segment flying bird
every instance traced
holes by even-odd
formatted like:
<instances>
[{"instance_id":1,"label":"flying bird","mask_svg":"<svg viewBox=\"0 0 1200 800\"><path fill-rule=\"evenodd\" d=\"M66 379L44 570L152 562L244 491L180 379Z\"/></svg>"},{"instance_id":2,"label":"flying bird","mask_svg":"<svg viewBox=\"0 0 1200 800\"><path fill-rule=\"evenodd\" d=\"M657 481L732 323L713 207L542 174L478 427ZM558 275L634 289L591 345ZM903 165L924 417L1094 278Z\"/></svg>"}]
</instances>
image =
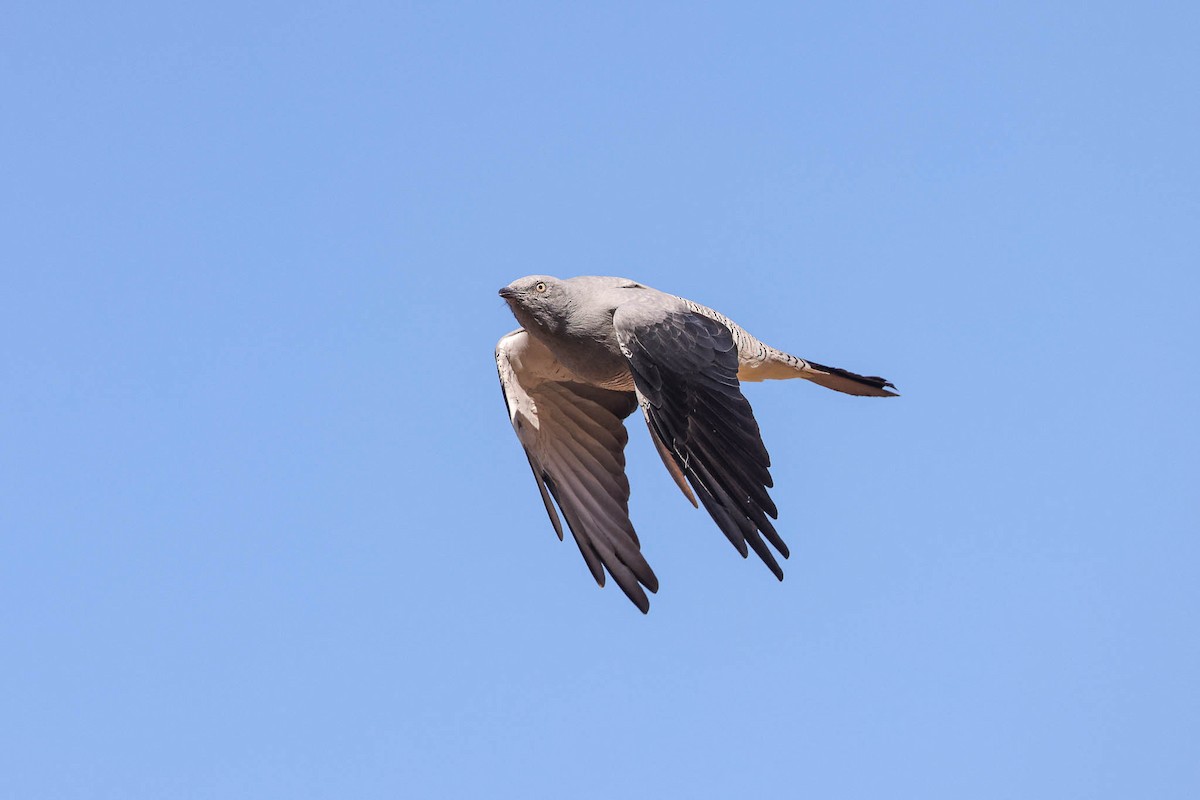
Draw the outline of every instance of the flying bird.
<instances>
[{"instance_id":1,"label":"flying bird","mask_svg":"<svg viewBox=\"0 0 1200 800\"><path fill-rule=\"evenodd\" d=\"M799 378L851 395L883 397L896 395L890 382L805 360L768 346L715 310L624 278L588 276L565 279L533 274L519 279L498 291L522 327L500 338L495 351L498 373L511 422L525 451L549 518L560 540L564 537L556 502L595 581L604 587L606 571L643 614L650 608L646 592L656 593L659 581L642 554L628 511L630 489L624 468L628 433L622 421L640 407L665 468L694 507L698 500L744 559L752 549L780 581L784 575L770 547L786 559L790 552L772 523L779 513L767 490L774 485L769 472L770 460L749 402L741 392L740 381Z\"/></svg>"}]
</instances>

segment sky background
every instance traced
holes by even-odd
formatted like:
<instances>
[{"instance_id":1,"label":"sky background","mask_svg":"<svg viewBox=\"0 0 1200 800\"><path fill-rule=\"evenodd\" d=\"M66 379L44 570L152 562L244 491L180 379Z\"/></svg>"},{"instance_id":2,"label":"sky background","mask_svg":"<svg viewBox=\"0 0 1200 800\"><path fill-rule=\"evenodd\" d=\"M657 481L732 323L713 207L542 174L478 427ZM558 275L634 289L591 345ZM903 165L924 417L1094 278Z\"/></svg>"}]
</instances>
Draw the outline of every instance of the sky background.
<instances>
[{"instance_id":1,"label":"sky background","mask_svg":"<svg viewBox=\"0 0 1200 800\"><path fill-rule=\"evenodd\" d=\"M793 797L848 798L1194 798L1200 795L1200 511L1196 399L1200 389L1200 11L1195 3L791 4L14 3L0 26L0 746L0 798ZM628 453L633 518L662 587L645 618L615 588L597 589L573 543L556 540L499 397L492 347L515 323L495 290L525 273L623 275L716 307L778 348L896 382L899 400L852 399L800 381L747 386L774 463L780 530L793 552L780 585L758 561L742 561L710 520L680 497L634 416Z\"/></svg>"}]
</instances>

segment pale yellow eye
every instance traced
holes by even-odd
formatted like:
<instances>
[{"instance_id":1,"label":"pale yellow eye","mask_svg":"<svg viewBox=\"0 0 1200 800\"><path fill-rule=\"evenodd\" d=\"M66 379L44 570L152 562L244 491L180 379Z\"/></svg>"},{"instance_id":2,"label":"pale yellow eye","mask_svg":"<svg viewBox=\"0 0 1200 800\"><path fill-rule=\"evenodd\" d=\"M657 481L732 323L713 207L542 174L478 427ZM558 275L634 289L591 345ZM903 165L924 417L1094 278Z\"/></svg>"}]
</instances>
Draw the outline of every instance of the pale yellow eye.
<instances>
[{"instance_id":1,"label":"pale yellow eye","mask_svg":"<svg viewBox=\"0 0 1200 800\"><path fill-rule=\"evenodd\" d=\"M544 282L537 282L534 287L535 291L539 293L544 293L547 289L547 284Z\"/></svg>"}]
</instances>

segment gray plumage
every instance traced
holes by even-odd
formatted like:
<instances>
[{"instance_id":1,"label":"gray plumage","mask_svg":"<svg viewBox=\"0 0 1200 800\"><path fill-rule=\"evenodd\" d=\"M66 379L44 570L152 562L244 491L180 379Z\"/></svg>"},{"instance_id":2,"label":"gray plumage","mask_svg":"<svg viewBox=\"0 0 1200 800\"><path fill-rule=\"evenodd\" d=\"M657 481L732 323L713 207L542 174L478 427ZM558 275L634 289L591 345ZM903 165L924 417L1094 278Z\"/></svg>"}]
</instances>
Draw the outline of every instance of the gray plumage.
<instances>
[{"instance_id":1,"label":"gray plumage","mask_svg":"<svg viewBox=\"0 0 1200 800\"><path fill-rule=\"evenodd\" d=\"M784 575L771 548L787 559L788 549L772 523L778 512L767 491L772 485L769 457L750 406L740 389L740 382L801 377L837 391L864 396L895 396L888 381L806 361L764 344L717 311L623 278L586 276L566 279L535 275L519 279L499 291L522 327L500 339L496 349L497 367L511 422L525 450L548 514L560 540L564 533L554 504L560 509L594 579L603 587L606 570L643 614L650 608L646 591L657 592L659 581L642 554L628 511L629 485L624 470L628 434L622 421L640 406L663 463L692 505L702 504L743 558L752 549L781 581Z\"/></svg>"}]
</instances>

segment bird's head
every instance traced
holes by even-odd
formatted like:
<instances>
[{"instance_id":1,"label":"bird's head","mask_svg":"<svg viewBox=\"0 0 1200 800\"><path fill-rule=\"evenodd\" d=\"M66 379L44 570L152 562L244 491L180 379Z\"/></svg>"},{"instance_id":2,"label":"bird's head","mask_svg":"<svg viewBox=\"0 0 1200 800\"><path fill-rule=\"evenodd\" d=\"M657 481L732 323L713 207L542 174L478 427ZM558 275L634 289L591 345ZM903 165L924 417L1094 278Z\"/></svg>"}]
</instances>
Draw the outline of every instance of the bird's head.
<instances>
[{"instance_id":1,"label":"bird's head","mask_svg":"<svg viewBox=\"0 0 1200 800\"><path fill-rule=\"evenodd\" d=\"M570 310L571 300L567 282L548 275L530 275L516 280L499 290L499 294L506 302L519 322L528 329L531 325L547 330L554 330L562 325Z\"/></svg>"}]
</instances>

